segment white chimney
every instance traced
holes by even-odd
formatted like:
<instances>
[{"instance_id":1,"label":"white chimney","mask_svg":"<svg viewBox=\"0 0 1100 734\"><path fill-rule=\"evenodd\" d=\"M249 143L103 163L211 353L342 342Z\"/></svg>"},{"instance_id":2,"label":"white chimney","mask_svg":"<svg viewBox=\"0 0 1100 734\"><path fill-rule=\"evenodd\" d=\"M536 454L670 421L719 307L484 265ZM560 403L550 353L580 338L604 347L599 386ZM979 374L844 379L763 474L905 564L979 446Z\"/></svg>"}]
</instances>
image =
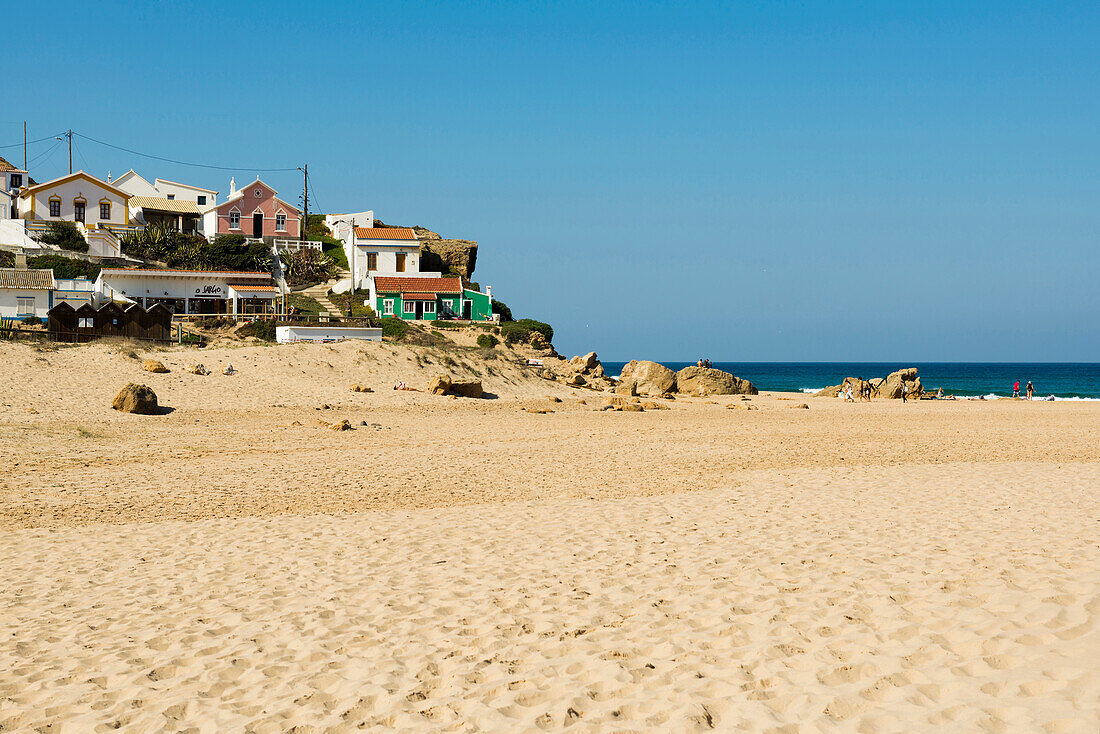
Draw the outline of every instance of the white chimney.
<instances>
[{"instance_id":1,"label":"white chimney","mask_svg":"<svg viewBox=\"0 0 1100 734\"><path fill-rule=\"evenodd\" d=\"M112 182L112 176L110 171L108 171L107 178L107 182L110 183Z\"/></svg>"},{"instance_id":2,"label":"white chimney","mask_svg":"<svg viewBox=\"0 0 1100 734\"><path fill-rule=\"evenodd\" d=\"M491 298L492 295L491 290L491 286L486 286L486 295Z\"/></svg>"},{"instance_id":3,"label":"white chimney","mask_svg":"<svg viewBox=\"0 0 1100 734\"><path fill-rule=\"evenodd\" d=\"M236 188L235 179L234 177L231 177L229 194L232 195L236 192Z\"/></svg>"}]
</instances>

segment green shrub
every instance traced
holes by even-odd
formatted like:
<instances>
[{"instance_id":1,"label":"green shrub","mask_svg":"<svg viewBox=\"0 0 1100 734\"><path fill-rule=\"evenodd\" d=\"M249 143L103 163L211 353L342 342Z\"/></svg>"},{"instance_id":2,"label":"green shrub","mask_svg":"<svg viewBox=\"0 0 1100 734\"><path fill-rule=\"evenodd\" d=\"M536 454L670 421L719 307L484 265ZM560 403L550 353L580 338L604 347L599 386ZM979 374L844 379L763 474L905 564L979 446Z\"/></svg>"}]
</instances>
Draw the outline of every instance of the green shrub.
<instances>
[{"instance_id":1,"label":"green shrub","mask_svg":"<svg viewBox=\"0 0 1100 734\"><path fill-rule=\"evenodd\" d=\"M216 236L212 243L216 246L222 248L233 247L240 247L245 245L246 239L242 234L222 234Z\"/></svg>"},{"instance_id":2,"label":"green shrub","mask_svg":"<svg viewBox=\"0 0 1100 734\"><path fill-rule=\"evenodd\" d=\"M25 325L39 325L43 323L41 318L35 315L31 315L24 318L21 322Z\"/></svg>"},{"instance_id":3,"label":"green shrub","mask_svg":"<svg viewBox=\"0 0 1100 734\"><path fill-rule=\"evenodd\" d=\"M337 268L332 259L323 253L312 249L303 249L291 253L283 262L286 272L287 282L294 287L324 282L335 276Z\"/></svg>"},{"instance_id":4,"label":"green shrub","mask_svg":"<svg viewBox=\"0 0 1100 734\"><path fill-rule=\"evenodd\" d=\"M50 230L41 237L41 242L59 247L63 249L79 252L87 252L89 248L87 243L76 224L68 221L51 221L48 226Z\"/></svg>"},{"instance_id":5,"label":"green shrub","mask_svg":"<svg viewBox=\"0 0 1100 734\"><path fill-rule=\"evenodd\" d=\"M552 342L554 332L552 327L548 324L536 320L524 318L514 322L534 332L540 333L547 344Z\"/></svg>"},{"instance_id":6,"label":"green shrub","mask_svg":"<svg viewBox=\"0 0 1100 734\"><path fill-rule=\"evenodd\" d=\"M326 236L317 238L306 236L311 240L321 241L323 245L323 252L340 268L346 270L350 270L350 266L341 241L332 237Z\"/></svg>"},{"instance_id":7,"label":"green shrub","mask_svg":"<svg viewBox=\"0 0 1100 734\"><path fill-rule=\"evenodd\" d=\"M274 342L276 339L276 325L274 321L270 320L257 320L244 325L237 329L237 335L241 337L254 337L269 342Z\"/></svg>"},{"instance_id":8,"label":"green shrub","mask_svg":"<svg viewBox=\"0 0 1100 734\"><path fill-rule=\"evenodd\" d=\"M409 327L408 323L401 319L397 318L382 318L381 325L383 337L387 337L397 340L404 338L408 331Z\"/></svg>"},{"instance_id":9,"label":"green shrub","mask_svg":"<svg viewBox=\"0 0 1100 734\"><path fill-rule=\"evenodd\" d=\"M302 315L319 315L322 310L322 306L316 299L302 294L294 293L290 293L287 297L287 305L294 307L300 311Z\"/></svg>"},{"instance_id":10,"label":"green shrub","mask_svg":"<svg viewBox=\"0 0 1100 734\"><path fill-rule=\"evenodd\" d=\"M339 309L341 315L347 316L349 311L350 306L352 318L373 318L374 312L370 306L364 305L364 301L369 297L369 291L361 289L353 293L329 294L329 299L331 303Z\"/></svg>"},{"instance_id":11,"label":"green shrub","mask_svg":"<svg viewBox=\"0 0 1100 734\"><path fill-rule=\"evenodd\" d=\"M42 255L28 258L28 268L37 269L49 269L53 270L55 278L68 279L83 277L90 281L96 281L102 266L96 263L66 257L58 255Z\"/></svg>"},{"instance_id":12,"label":"green shrub","mask_svg":"<svg viewBox=\"0 0 1100 734\"><path fill-rule=\"evenodd\" d=\"M7 268L13 268L15 261L14 252L0 250L0 267Z\"/></svg>"},{"instance_id":13,"label":"green shrub","mask_svg":"<svg viewBox=\"0 0 1100 734\"><path fill-rule=\"evenodd\" d=\"M492 299L491 304L491 309L493 313L500 315L500 321L505 322L514 321L510 308L504 303L495 299Z\"/></svg>"},{"instance_id":14,"label":"green shrub","mask_svg":"<svg viewBox=\"0 0 1100 734\"><path fill-rule=\"evenodd\" d=\"M524 343L528 341L531 331L530 329L516 322L509 321L501 324L501 336L506 344Z\"/></svg>"},{"instance_id":15,"label":"green shrub","mask_svg":"<svg viewBox=\"0 0 1100 734\"><path fill-rule=\"evenodd\" d=\"M500 341L490 334L484 333L477 336L477 345L482 348L494 348Z\"/></svg>"}]
</instances>

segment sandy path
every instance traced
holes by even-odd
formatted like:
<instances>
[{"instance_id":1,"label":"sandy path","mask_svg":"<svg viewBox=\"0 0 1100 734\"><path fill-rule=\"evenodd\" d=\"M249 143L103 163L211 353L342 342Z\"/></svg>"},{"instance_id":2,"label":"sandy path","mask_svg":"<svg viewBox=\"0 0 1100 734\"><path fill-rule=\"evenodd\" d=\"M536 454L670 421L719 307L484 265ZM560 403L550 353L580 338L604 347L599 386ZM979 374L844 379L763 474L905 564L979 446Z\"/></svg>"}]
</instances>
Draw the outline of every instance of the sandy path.
<instances>
[{"instance_id":1,"label":"sandy path","mask_svg":"<svg viewBox=\"0 0 1100 734\"><path fill-rule=\"evenodd\" d=\"M328 517L277 517L8 531L0 538L5 636L0 642L0 725L5 730L64 724L49 731L290 731L352 730L361 726L454 731L580 730L929 731L1093 731L1100 712L1100 564L1096 528L1100 465L1000 463L792 470L784 476L759 474L735 489L598 500L567 499Z\"/></svg>"}]
</instances>

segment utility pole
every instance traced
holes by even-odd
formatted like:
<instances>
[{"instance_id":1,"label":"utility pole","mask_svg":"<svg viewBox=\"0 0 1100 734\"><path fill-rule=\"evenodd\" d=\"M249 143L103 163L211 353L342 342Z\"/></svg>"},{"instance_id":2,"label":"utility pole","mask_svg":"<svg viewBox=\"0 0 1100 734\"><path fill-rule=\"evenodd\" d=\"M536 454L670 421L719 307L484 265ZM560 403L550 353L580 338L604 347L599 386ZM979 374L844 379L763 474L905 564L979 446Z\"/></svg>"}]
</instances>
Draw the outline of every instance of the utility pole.
<instances>
[{"instance_id":1,"label":"utility pole","mask_svg":"<svg viewBox=\"0 0 1100 734\"><path fill-rule=\"evenodd\" d=\"M27 124L25 120L24 122L24 171L28 170L27 169Z\"/></svg>"},{"instance_id":2,"label":"utility pole","mask_svg":"<svg viewBox=\"0 0 1100 734\"><path fill-rule=\"evenodd\" d=\"M303 200L304 212L302 224L300 231L300 241L305 241L305 231L308 221L308 163L301 169L303 172Z\"/></svg>"},{"instance_id":3,"label":"utility pole","mask_svg":"<svg viewBox=\"0 0 1100 734\"><path fill-rule=\"evenodd\" d=\"M68 140L68 147L69 169L69 174L72 174L72 131L70 128L65 134Z\"/></svg>"}]
</instances>

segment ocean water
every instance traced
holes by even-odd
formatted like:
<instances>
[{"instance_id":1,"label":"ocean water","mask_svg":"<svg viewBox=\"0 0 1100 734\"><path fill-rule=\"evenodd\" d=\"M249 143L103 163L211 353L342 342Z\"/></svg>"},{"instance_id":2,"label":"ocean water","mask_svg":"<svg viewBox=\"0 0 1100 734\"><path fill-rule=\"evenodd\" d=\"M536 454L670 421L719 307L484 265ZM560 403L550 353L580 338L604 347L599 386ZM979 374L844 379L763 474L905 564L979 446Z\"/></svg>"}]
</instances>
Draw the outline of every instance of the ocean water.
<instances>
[{"instance_id":1,"label":"ocean water","mask_svg":"<svg viewBox=\"0 0 1100 734\"><path fill-rule=\"evenodd\" d=\"M845 377L876 378L905 367L917 367L925 389L934 391L942 387L945 394L953 394L959 397L980 396L991 398L1012 396L1012 384L1019 379L1022 392L1028 380L1033 383L1036 397L1054 396L1058 399L1100 399L1100 363L798 363L714 362L712 366L751 381L759 390L793 392L815 392L823 387L840 384ZM625 362L603 362L607 375L618 376ZM668 362L664 364L675 371L694 362Z\"/></svg>"}]
</instances>

